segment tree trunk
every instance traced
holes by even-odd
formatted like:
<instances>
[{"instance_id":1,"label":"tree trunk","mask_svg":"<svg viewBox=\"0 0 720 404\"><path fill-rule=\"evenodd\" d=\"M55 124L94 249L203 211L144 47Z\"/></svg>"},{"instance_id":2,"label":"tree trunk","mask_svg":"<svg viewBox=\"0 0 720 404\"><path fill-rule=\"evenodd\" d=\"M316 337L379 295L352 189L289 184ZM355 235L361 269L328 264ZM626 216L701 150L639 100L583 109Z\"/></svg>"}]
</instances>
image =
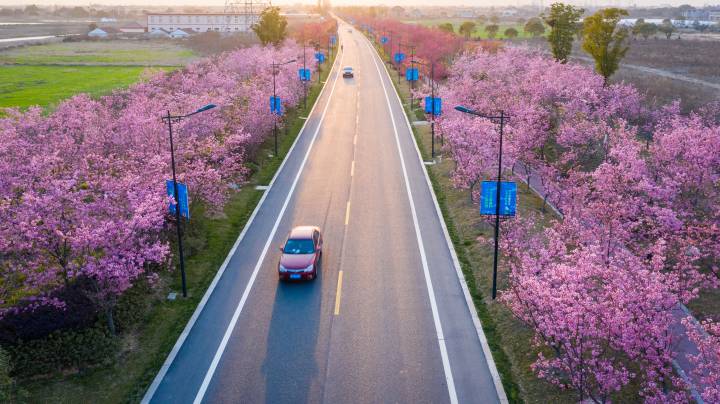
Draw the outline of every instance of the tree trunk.
<instances>
[{"instance_id":1,"label":"tree trunk","mask_svg":"<svg viewBox=\"0 0 720 404\"><path fill-rule=\"evenodd\" d=\"M113 313L112 307L108 306L105 311L106 311L106 317L108 329L110 330L111 334L111 335L115 336L116 334L116 330L114 322Z\"/></svg>"}]
</instances>

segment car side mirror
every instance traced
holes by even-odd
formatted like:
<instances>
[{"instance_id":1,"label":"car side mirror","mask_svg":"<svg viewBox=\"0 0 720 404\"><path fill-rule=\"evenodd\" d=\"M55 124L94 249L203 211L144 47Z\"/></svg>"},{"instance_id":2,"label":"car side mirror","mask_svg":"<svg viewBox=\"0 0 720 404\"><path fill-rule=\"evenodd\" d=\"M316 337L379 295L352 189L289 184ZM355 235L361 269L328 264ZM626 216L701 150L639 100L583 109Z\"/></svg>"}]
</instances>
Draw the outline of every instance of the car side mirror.
<instances>
[{"instance_id":1,"label":"car side mirror","mask_svg":"<svg viewBox=\"0 0 720 404\"><path fill-rule=\"evenodd\" d=\"M278 248L281 252L285 249L284 248L281 244Z\"/></svg>"}]
</instances>

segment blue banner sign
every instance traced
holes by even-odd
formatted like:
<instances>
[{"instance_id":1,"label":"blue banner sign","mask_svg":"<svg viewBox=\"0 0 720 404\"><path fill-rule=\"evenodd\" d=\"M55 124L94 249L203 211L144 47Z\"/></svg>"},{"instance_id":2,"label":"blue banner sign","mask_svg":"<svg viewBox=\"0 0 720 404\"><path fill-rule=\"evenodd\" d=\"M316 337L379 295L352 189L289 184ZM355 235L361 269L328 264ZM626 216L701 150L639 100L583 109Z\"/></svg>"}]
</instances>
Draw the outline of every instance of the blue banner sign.
<instances>
[{"instance_id":1,"label":"blue banner sign","mask_svg":"<svg viewBox=\"0 0 720 404\"><path fill-rule=\"evenodd\" d=\"M419 77L419 73L417 68L410 68L406 69L406 79L409 81L417 81Z\"/></svg>"},{"instance_id":2,"label":"blue banner sign","mask_svg":"<svg viewBox=\"0 0 720 404\"><path fill-rule=\"evenodd\" d=\"M325 57L324 53L320 52L317 52L315 55L316 60L321 64L325 61Z\"/></svg>"},{"instance_id":3,"label":"blue banner sign","mask_svg":"<svg viewBox=\"0 0 720 404\"><path fill-rule=\"evenodd\" d=\"M389 39L387 36L382 36L380 41L383 45L384 44L388 43Z\"/></svg>"},{"instance_id":4,"label":"blue banner sign","mask_svg":"<svg viewBox=\"0 0 720 404\"><path fill-rule=\"evenodd\" d=\"M271 113L274 113L278 115L282 115L283 113L282 102L280 97L278 96L270 96L270 109Z\"/></svg>"},{"instance_id":5,"label":"blue banner sign","mask_svg":"<svg viewBox=\"0 0 720 404\"><path fill-rule=\"evenodd\" d=\"M405 54L400 52L396 52L394 56L394 59L396 63L400 63L404 61L405 59Z\"/></svg>"},{"instance_id":6,"label":"blue banner sign","mask_svg":"<svg viewBox=\"0 0 720 404\"><path fill-rule=\"evenodd\" d=\"M311 79L311 73L310 69L304 68L302 68L298 70L300 80L303 81L310 81Z\"/></svg>"},{"instance_id":7,"label":"blue banner sign","mask_svg":"<svg viewBox=\"0 0 720 404\"><path fill-rule=\"evenodd\" d=\"M515 216L516 212L517 194L517 187L515 182L501 182L500 193L500 216ZM481 190L480 213L482 215L496 215L497 186L497 181L483 181Z\"/></svg>"},{"instance_id":8,"label":"blue banner sign","mask_svg":"<svg viewBox=\"0 0 720 404\"><path fill-rule=\"evenodd\" d=\"M169 203L169 211L172 215L176 215L176 204L179 203L180 207L180 215L185 218L190 219L188 192L187 185L177 181L177 186L178 190L179 198L175 196L174 189L174 184L172 180L166 180L166 185L167 195L173 198L176 202L176 203Z\"/></svg>"},{"instance_id":9,"label":"blue banner sign","mask_svg":"<svg viewBox=\"0 0 720 404\"><path fill-rule=\"evenodd\" d=\"M337 41L337 39L335 35L333 35L330 37L330 41L332 45L335 45Z\"/></svg>"},{"instance_id":10,"label":"blue banner sign","mask_svg":"<svg viewBox=\"0 0 720 404\"><path fill-rule=\"evenodd\" d=\"M442 109L442 99L438 97L433 98L431 97L425 97L425 114L433 114L437 116L441 115ZM433 110L434 107L434 112Z\"/></svg>"}]
</instances>

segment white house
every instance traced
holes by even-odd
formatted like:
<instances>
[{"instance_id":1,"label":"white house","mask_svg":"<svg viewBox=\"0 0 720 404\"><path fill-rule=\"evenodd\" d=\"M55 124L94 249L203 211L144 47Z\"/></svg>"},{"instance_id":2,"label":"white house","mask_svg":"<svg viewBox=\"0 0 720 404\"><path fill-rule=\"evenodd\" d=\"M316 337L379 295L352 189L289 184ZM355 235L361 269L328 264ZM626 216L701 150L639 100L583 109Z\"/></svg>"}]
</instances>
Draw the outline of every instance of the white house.
<instances>
[{"instance_id":1,"label":"white house","mask_svg":"<svg viewBox=\"0 0 720 404\"><path fill-rule=\"evenodd\" d=\"M109 34L105 31L99 28L96 28L88 33L87 35L90 37L106 38L108 35Z\"/></svg>"},{"instance_id":2,"label":"white house","mask_svg":"<svg viewBox=\"0 0 720 404\"><path fill-rule=\"evenodd\" d=\"M220 32L249 32L254 24L259 21L259 13L246 13L229 14L222 13L204 14L168 13L147 14L147 27L149 32L160 29L170 32L179 29L201 32L215 31Z\"/></svg>"},{"instance_id":3,"label":"white house","mask_svg":"<svg viewBox=\"0 0 720 404\"><path fill-rule=\"evenodd\" d=\"M180 29L177 29L175 30L169 34L170 37L175 39L182 38L186 38L190 35L188 33Z\"/></svg>"}]
</instances>

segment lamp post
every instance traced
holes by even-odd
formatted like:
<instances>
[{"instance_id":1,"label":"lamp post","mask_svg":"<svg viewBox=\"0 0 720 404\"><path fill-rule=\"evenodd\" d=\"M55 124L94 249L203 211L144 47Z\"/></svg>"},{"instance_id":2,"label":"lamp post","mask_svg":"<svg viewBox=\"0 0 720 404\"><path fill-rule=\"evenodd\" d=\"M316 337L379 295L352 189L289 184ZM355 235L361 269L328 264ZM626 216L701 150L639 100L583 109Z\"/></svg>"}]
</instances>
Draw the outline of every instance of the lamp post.
<instances>
[{"instance_id":1,"label":"lamp post","mask_svg":"<svg viewBox=\"0 0 720 404\"><path fill-rule=\"evenodd\" d=\"M505 123L510 117L501 110L499 116L486 115L462 106L456 106L455 109L461 112L488 119L495 123L499 123L499 142L498 165L498 171L496 189L496 205L495 220L494 243L493 279L492 284L492 299L496 299L497 281L498 253L499 245L500 215L501 184L502 168L502 152L503 132Z\"/></svg>"},{"instance_id":2,"label":"lamp post","mask_svg":"<svg viewBox=\"0 0 720 404\"><path fill-rule=\"evenodd\" d=\"M276 92L276 76L279 72L279 67L288 64L293 63L297 60L295 59L281 63L272 63L273 88L273 100L276 100L277 97ZM273 133L274 135L274 151L276 158L278 155L278 148L277 125L277 118L279 114L278 112L275 112Z\"/></svg>"},{"instance_id":3,"label":"lamp post","mask_svg":"<svg viewBox=\"0 0 720 404\"><path fill-rule=\"evenodd\" d=\"M431 158L435 158L435 133L434 129L435 123L435 93L434 68L435 62L431 60L430 64L431 74L430 73L431 81ZM428 64L420 61L412 60L411 63L416 63L428 67Z\"/></svg>"},{"instance_id":4,"label":"lamp post","mask_svg":"<svg viewBox=\"0 0 720 404\"><path fill-rule=\"evenodd\" d=\"M410 59L411 69L414 69L414 65L415 61L414 62L415 50L416 46L414 45L408 44L403 45L410 50L411 54L410 55ZM414 80L410 80L411 89L410 94L410 104L411 112L413 109L413 102L414 98L412 92L413 89L414 91ZM399 46L401 52L402 43Z\"/></svg>"},{"instance_id":5,"label":"lamp post","mask_svg":"<svg viewBox=\"0 0 720 404\"><path fill-rule=\"evenodd\" d=\"M182 291L183 297L187 297L186 275L185 270L182 239L181 216L181 211L180 206L178 185L176 177L176 168L174 155L173 122L179 122L183 119L208 110L215 108L215 104L209 104L189 114L172 116L168 110L166 115L161 117L162 121L167 123L169 132L170 147L173 188L173 193L176 205L175 212L178 243L179 263L181 275Z\"/></svg>"},{"instance_id":6,"label":"lamp post","mask_svg":"<svg viewBox=\"0 0 720 404\"><path fill-rule=\"evenodd\" d=\"M304 97L304 110L307 111L307 83L305 79L303 77ZM306 51L304 35L302 40L303 48L303 72L307 69L306 66Z\"/></svg>"}]
</instances>

